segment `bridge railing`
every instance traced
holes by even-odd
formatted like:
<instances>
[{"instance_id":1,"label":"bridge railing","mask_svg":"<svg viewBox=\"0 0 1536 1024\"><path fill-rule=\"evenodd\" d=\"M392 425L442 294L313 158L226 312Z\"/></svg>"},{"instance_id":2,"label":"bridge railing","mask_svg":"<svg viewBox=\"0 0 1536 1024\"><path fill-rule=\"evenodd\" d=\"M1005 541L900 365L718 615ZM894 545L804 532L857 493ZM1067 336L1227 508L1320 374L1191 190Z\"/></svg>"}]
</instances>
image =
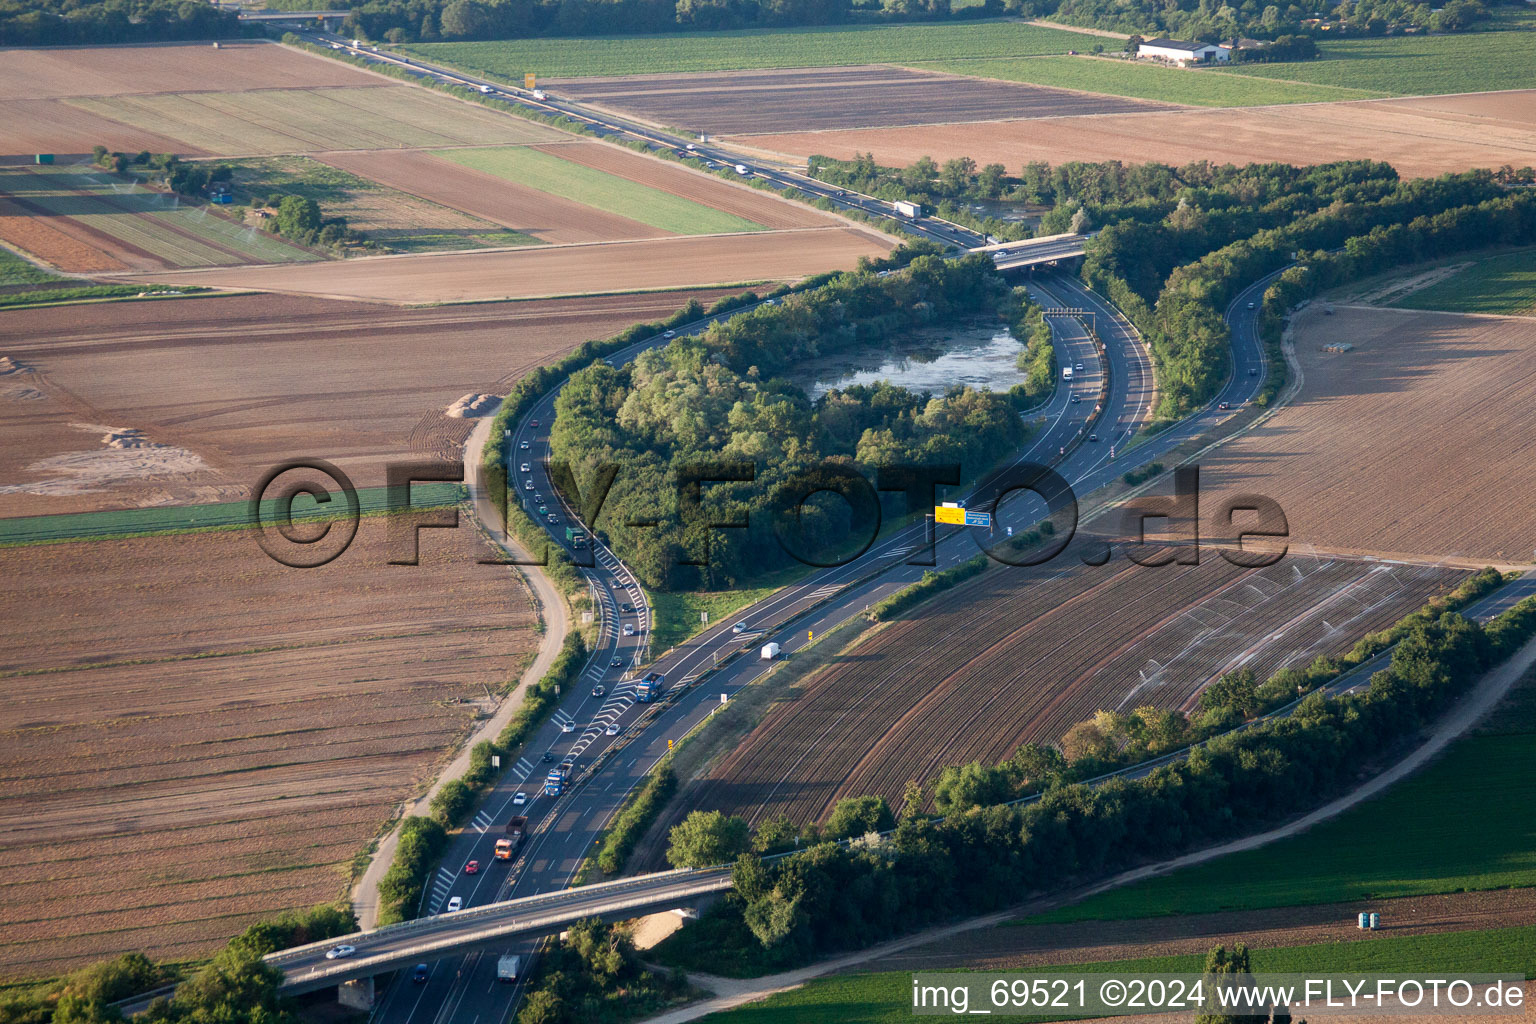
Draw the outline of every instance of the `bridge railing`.
<instances>
[{"instance_id":1,"label":"bridge railing","mask_svg":"<svg viewBox=\"0 0 1536 1024\"><path fill-rule=\"evenodd\" d=\"M636 889L655 887L661 879L698 877L700 881L712 880L716 872L680 869L585 886L488 904L447 915L435 915L384 926L370 931L354 933L279 951L264 957L265 962L278 966L286 962L305 957L340 944L353 944L417 932L426 933L443 930L456 930L466 922L518 912L525 908L536 911L552 904L559 904L607 892L619 893Z\"/></svg>"}]
</instances>

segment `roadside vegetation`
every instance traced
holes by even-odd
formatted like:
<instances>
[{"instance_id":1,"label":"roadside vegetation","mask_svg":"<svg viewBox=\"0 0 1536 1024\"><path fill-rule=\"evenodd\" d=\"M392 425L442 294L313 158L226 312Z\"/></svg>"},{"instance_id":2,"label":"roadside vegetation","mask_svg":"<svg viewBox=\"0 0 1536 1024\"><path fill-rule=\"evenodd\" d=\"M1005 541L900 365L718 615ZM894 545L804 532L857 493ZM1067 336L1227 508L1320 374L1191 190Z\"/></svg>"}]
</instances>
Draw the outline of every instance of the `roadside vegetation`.
<instances>
[{"instance_id":1,"label":"roadside vegetation","mask_svg":"<svg viewBox=\"0 0 1536 1024\"><path fill-rule=\"evenodd\" d=\"M517 1017L518 1024L612 1024L654 1014L666 1008L698 998L702 993L692 988L680 972L658 972L641 964L628 932L621 926L590 919L574 923L558 941L536 958L527 993Z\"/></svg>"},{"instance_id":2,"label":"roadside vegetation","mask_svg":"<svg viewBox=\"0 0 1536 1024\"><path fill-rule=\"evenodd\" d=\"M619 368L598 362L574 374L558 398L551 442L554 458L572 465L582 494L594 492L599 467L621 466L595 525L642 581L651 588L689 590L758 585L764 574L832 560L849 539L871 533L879 513L847 475L880 466L958 464L964 476L973 476L1022 439L1026 429L1007 397L957 386L931 397L884 384L835 390L813 403L802 388L781 377L805 359L879 342L924 325L998 309L1008 294L984 256L947 261L920 246L908 248L905 268L872 272L874 264L718 323L697 336L679 337ZM688 509L676 480L696 470L716 482L699 489L697 509ZM861 506L817 492L829 487L848 491ZM676 491L680 500L657 509L657 497ZM709 523L743 523L746 528L716 529ZM656 520L655 528L631 525Z\"/></svg>"},{"instance_id":3,"label":"roadside vegetation","mask_svg":"<svg viewBox=\"0 0 1536 1024\"><path fill-rule=\"evenodd\" d=\"M0 1019L13 1024L102 1024L125 1019L112 1004L174 982L179 985L173 997L154 1000L146 1013L133 1019L158 1024L299 1024L301 1019L292 1002L277 996L280 973L262 962L262 955L352 932L357 925L349 910L331 904L291 912L249 927L203 965L187 971L170 965L159 965L134 952L72 973L59 979L0 993Z\"/></svg>"}]
</instances>

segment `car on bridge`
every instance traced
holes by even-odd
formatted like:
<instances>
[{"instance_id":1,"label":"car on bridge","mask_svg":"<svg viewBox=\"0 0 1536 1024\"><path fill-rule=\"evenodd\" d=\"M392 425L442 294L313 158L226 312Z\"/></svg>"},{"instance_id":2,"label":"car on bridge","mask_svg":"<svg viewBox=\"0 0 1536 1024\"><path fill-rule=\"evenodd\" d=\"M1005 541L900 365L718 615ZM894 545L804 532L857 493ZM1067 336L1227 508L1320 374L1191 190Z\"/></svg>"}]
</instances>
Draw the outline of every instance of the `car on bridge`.
<instances>
[{"instance_id":1,"label":"car on bridge","mask_svg":"<svg viewBox=\"0 0 1536 1024\"><path fill-rule=\"evenodd\" d=\"M328 960L344 959L351 956L357 951L354 946L342 944L327 950L324 957Z\"/></svg>"}]
</instances>

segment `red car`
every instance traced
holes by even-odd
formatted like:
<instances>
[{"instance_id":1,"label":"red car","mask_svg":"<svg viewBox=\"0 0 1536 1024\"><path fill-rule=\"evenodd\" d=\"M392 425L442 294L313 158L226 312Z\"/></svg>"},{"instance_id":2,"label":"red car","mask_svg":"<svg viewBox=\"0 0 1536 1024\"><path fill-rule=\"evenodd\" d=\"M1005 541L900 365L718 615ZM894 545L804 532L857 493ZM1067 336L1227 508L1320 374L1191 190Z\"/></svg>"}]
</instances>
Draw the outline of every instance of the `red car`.
<instances>
[{"instance_id":1,"label":"red car","mask_svg":"<svg viewBox=\"0 0 1536 1024\"><path fill-rule=\"evenodd\" d=\"M465 866L465 873L469 875L477 874L479 870L479 864L478 860L469 860Z\"/></svg>"}]
</instances>

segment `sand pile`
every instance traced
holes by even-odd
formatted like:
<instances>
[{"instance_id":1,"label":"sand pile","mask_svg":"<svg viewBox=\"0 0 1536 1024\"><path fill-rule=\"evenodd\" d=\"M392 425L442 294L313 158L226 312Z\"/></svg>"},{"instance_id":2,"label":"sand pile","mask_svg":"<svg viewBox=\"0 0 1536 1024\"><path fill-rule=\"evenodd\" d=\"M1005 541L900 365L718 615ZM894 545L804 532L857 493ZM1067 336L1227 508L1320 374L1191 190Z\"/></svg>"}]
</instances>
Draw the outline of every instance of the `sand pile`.
<instances>
[{"instance_id":1,"label":"sand pile","mask_svg":"<svg viewBox=\"0 0 1536 1024\"><path fill-rule=\"evenodd\" d=\"M112 428L102 436L101 440L103 445L109 448L124 450L155 448L164 447L152 442L138 428Z\"/></svg>"},{"instance_id":2,"label":"sand pile","mask_svg":"<svg viewBox=\"0 0 1536 1024\"><path fill-rule=\"evenodd\" d=\"M453 418L477 418L494 412L501 402L501 397L490 394L472 393L462 397L449 406L445 411L446 416Z\"/></svg>"},{"instance_id":3,"label":"sand pile","mask_svg":"<svg viewBox=\"0 0 1536 1024\"><path fill-rule=\"evenodd\" d=\"M21 372L29 368L22 364L18 363L9 356L0 356L0 376L8 375Z\"/></svg>"}]
</instances>

